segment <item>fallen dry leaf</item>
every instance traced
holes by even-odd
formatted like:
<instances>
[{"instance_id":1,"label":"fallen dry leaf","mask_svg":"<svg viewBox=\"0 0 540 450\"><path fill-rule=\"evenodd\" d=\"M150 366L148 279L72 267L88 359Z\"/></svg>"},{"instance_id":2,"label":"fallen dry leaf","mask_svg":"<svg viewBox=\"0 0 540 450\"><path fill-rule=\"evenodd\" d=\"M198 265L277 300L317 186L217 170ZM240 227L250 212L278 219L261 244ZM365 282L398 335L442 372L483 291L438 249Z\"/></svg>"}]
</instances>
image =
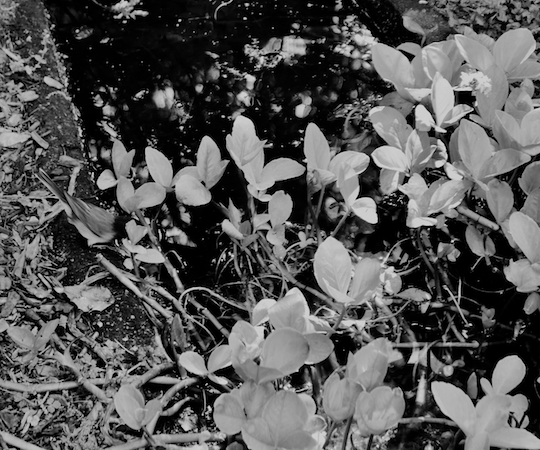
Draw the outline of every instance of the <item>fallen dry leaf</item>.
<instances>
[{"instance_id":1,"label":"fallen dry leaf","mask_svg":"<svg viewBox=\"0 0 540 450\"><path fill-rule=\"evenodd\" d=\"M64 286L64 292L68 297L78 308L84 312L97 311L102 311L113 304L115 299L109 289L105 287L90 287L83 285L77 285L73 286Z\"/></svg>"},{"instance_id":2,"label":"fallen dry leaf","mask_svg":"<svg viewBox=\"0 0 540 450\"><path fill-rule=\"evenodd\" d=\"M26 133L20 133L8 131L0 133L0 147L15 147L27 141L30 137L30 135Z\"/></svg>"}]
</instances>

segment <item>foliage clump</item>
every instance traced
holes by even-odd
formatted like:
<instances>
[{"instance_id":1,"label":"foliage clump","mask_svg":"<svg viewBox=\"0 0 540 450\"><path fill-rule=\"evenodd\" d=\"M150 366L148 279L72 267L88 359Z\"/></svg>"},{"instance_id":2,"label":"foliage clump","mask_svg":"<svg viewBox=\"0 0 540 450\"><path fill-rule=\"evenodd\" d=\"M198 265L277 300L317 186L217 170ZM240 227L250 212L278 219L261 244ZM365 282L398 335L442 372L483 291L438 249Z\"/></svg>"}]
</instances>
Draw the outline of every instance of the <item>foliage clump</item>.
<instances>
[{"instance_id":1,"label":"foliage clump","mask_svg":"<svg viewBox=\"0 0 540 450\"><path fill-rule=\"evenodd\" d=\"M463 26L472 27L475 31L486 34L494 38L498 37L506 31L523 27L528 28L533 34L537 35L540 29L540 1L535 0L434 0L433 5L448 18L449 25L457 30L461 30Z\"/></svg>"}]
</instances>

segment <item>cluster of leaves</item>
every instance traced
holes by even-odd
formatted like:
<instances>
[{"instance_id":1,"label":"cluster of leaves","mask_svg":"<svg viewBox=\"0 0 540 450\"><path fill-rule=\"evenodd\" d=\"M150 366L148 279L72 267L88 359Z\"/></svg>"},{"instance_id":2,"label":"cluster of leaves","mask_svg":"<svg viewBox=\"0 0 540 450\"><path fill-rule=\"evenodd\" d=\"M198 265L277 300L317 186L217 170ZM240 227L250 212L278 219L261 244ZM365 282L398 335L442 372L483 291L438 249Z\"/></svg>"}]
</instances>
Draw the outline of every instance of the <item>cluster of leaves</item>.
<instances>
[{"instance_id":1,"label":"cluster of leaves","mask_svg":"<svg viewBox=\"0 0 540 450\"><path fill-rule=\"evenodd\" d=\"M442 363L434 355L435 342L418 342L406 315L410 310L427 320L435 315L440 333L434 340L465 347L469 332L460 332L456 323L467 325L472 314L461 306L459 294L443 271L444 265L459 259L458 241L482 262L503 272L508 285L528 295L524 313L533 314L540 305L540 213L538 208L540 136L534 125L537 118L532 80L540 77L533 35L521 28L506 33L496 41L469 31L450 40L422 47L408 42L397 49L378 43L372 48L373 64L379 75L396 89L368 114L378 139L386 142L370 152L333 151L318 126L312 123L306 127L303 143L304 162L284 157L270 158L250 118L237 116L225 143L230 160L224 159L218 145L208 136L201 140L194 165L176 170L164 154L149 146L145 151L145 168L134 167L135 152L116 141L111 153L112 168L99 175L98 187L115 190L119 207L132 218L119 248L129 275L114 267L108 269L176 331L174 363L182 379L172 378L173 387L160 399L147 400L139 388L143 382L126 382L111 395L90 382L66 349L61 353L47 350L60 322L52 320L34 332L24 327L6 327L10 339L25 352L24 363L46 356L71 371L85 388L103 402L113 402L120 420L154 446L164 442L153 432L158 418L173 415L182 405L169 407L168 402L184 387L198 383L215 398L213 420L225 434L239 436L249 449L316 449L324 446L327 419L333 426L348 421L364 438L382 434L402 421L411 391L390 370L404 366L406 344L417 347L407 362L431 369L431 402L417 395L415 416L406 419L409 423L429 421L421 412L433 411L435 405L464 432L466 449L498 446L540 449L540 440L524 429L528 425L526 396L509 394L522 383L527 368L516 354L500 359L490 381L482 377L480 384L485 395L479 399L475 372L470 371L467 394L449 382L459 358L448 354ZM182 343L182 327L192 323L182 300L196 305L190 294L199 288L185 289L182 270L160 244L179 230L163 229L155 217L171 206L183 212L212 206L221 214L219 222L227 243L225 253L245 288L237 302L218 297L247 315L223 326L203 305L196 306L224 337L208 351L207 345ZM361 179L370 164L378 167L381 194L402 197L404 203L403 240L385 243L384 253L350 252L336 236L350 217L377 227L381 218L380 198L361 192ZM411 247L428 270L423 280L407 278L407 271L391 265L404 240L413 241ZM302 225L290 223L295 204L282 182L303 177L310 216ZM213 191L233 168L246 192L243 203L230 199L227 205L215 203ZM336 196L339 208L334 229L321 229L319 222L328 192ZM156 285L149 275L163 264L181 297ZM353 335L354 345L343 365L336 357L335 335ZM306 368L312 379L311 395L299 393L292 376ZM147 294L150 286L173 305L174 313ZM273 289L263 288L261 279L280 279ZM297 278L306 264L310 276L305 284ZM459 101L463 90L470 95L466 104ZM465 224L458 233L451 231L454 224ZM191 438L203 441L211 436L200 434ZM256 294L250 284L262 287ZM406 341L398 330L406 330ZM332 368L329 377L324 364Z\"/></svg>"},{"instance_id":2,"label":"cluster of leaves","mask_svg":"<svg viewBox=\"0 0 540 450\"><path fill-rule=\"evenodd\" d=\"M380 220L374 198L360 196L360 178L372 160L380 169L380 187L383 195L402 193L406 198L406 228L429 234L447 234L449 244L438 249L430 261L425 248L424 255L435 279L434 290L440 303L456 296L435 263L457 257L448 226L464 211L476 218L461 238L477 256L489 264L497 250L489 233L498 233L514 251L514 258L497 258L507 278L519 292L532 293L526 313L532 313L540 284L538 246L529 243L540 243L538 201L538 164L532 160L540 151L540 141L533 125L537 112L533 107L531 78L540 77L540 64L534 58L535 42L529 30L519 29L505 33L497 42L471 32L423 48L410 42L397 49L378 43L372 48L373 64L379 74L397 89L368 114L376 133L385 143L369 155L346 150L333 155L325 137L314 123L307 126L304 141L305 166L291 158L266 159L265 142L259 139L252 121L242 116L237 117L225 142L231 161L222 160L220 148L207 136L198 148L196 164L174 172L171 162L157 150L147 147L145 155L150 179L135 188L132 167L134 153L117 143L112 151L113 171L103 172L97 183L103 188L115 187L119 205L141 222L130 222L122 250L130 254L133 267L146 263L164 264L172 276L175 268L153 238L149 249L140 244L146 233L153 233L143 218L144 211L162 205L169 194L183 207L196 208L212 203L212 191L232 162L246 187L246 204L216 205L223 214L221 225L236 249L260 271L248 273L235 261L239 278L260 276L262 270L281 273L288 280L298 284L285 261L297 259L296 248L315 248L313 266L315 279L324 294L318 293L334 313L327 319L313 317L303 293L296 287L273 299L248 298L250 321L238 321L226 335L229 343L215 347L206 364L201 353L185 350L177 360L185 370L220 385L235 381L215 374L231 365L242 385L218 397L213 408L216 425L229 435L240 433L248 448L317 448L325 422L317 415L314 400L284 387L283 381L306 365L317 365L334 353L331 338L353 310L364 309L364 320L382 313L393 316L389 308L395 298L424 303L424 313L430 308L431 291L414 286L404 288L403 280L387 262L389 255L351 254L334 235L350 215L374 225ZM326 414L336 422L354 419L361 435L381 434L398 423L406 410L402 390L383 385L390 361L404 358L392 356L390 339L377 339L349 357L342 380L339 365L323 386L322 398ZM540 441L521 427L526 407L521 396L519 404L506 394L523 380L523 362L505 359L494 373L494 384L481 383L487 395L477 403L473 418L458 418L456 410L473 408L470 398L448 383L436 382L432 393L441 411L456 421L467 437L467 446L485 443L540 449ZM294 208L292 197L275 185L305 175L312 216L297 232L288 221ZM342 197L339 224L327 235L317 226L324 191L332 187ZM143 414L125 421L137 430L151 421L160 409L137 400ZM123 405L127 391L116 397L119 415L124 416L131 409ZM473 100L468 104L460 104L456 92L469 91ZM465 206L484 200L488 209L473 211ZM505 384L499 381L502 371L514 380ZM410 61L402 51L414 57ZM399 103L399 110L390 105Z\"/></svg>"},{"instance_id":3,"label":"cluster of leaves","mask_svg":"<svg viewBox=\"0 0 540 450\"><path fill-rule=\"evenodd\" d=\"M508 30L526 27L535 34L539 31L540 27L538 16L540 9L540 2L533 0L518 1L514 0L502 0L494 2L487 0L434 0L434 6L447 17L450 26L460 30L465 26L472 27L477 31L495 38L501 35Z\"/></svg>"},{"instance_id":4,"label":"cluster of leaves","mask_svg":"<svg viewBox=\"0 0 540 450\"><path fill-rule=\"evenodd\" d=\"M471 33L425 47L405 43L400 49L415 57L410 61L401 51L378 43L372 48L374 66L380 75L395 86L401 110L388 106L397 100L391 93L383 105L372 110L369 117L377 134L387 143L373 150L370 158L380 169L380 183L383 194L403 193L408 199L406 226L411 229L448 233L448 222L457 219L459 209L472 199L485 199L490 216L469 224L463 238L476 256L488 260L497 252L489 232L503 235L517 256L503 267L505 276L520 292L532 292L537 300L539 251L531 242L540 242L537 201L537 164L532 161L540 146L532 124L537 113L533 106L531 78L540 77L540 65L532 57L535 47L531 32L521 29L506 33L497 41ZM313 264L315 278L331 309L341 313L332 326L325 320L313 317L303 293L295 287L277 300L254 300L249 322L237 321L228 335L228 344L215 347L206 365L203 356L191 350L180 354L179 363L188 371L222 385L230 382L215 373L231 365L243 382L240 387L218 397L214 405L215 424L229 435L240 433L248 448L316 448L325 424L312 399L287 389L279 382L306 366L322 362L334 351L330 337L354 308L368 307L368 311L387 312L393 298L429 300L432 294L413 288L403 289L402 279L376 255L359 255L355 263L341 242L330 235L323 240L315 221L310 221L296 238L302 246L316 246ZM288 221L294 206L291 197L282 190L271 191L278 182L305 175L310 199L333 183L343 199L342 221L351 214L371 224L378 223L377 205L371 197L359 197L359 178L371 161L366 154L346 151L333 155L324 136L314 123L307 127L303 144L307 167L287 157L265 161L264 142L258 138L252 121L239 115L225 144L246 186L247 202L241 210L231 202L223 211L222 229L248 258L261 253L284 273L290 235ZM406 410L402 390L383 385L391 359L392 341L381 337L349 357L342 380L337 372L326 380L322 394L325 413L335 421L355 420L361 436L380 434L397 424ZM492 387L486 380L481 383L486 394L474 408L471 399L449 383L435 381L432 392L437 405L465 432L467 446L491 444L540 449L540 440L519 427L525 424L526 401L506 395L524 379L524 365L517 356L502 360L494 371ZM162 204L170 191L183 206L196 207L210 203L213 189L229 165L211 138L204 138L198 151L196 165L173 174L172 164L156 150L147 147L146 160L151 180L135 189L130 178L133 155L118 144L113 150L114 171L104 172L98 181L102 188L116 186L118 202L126 212L135 213ZM159 409L146 407L136 424L138 429L150 421ZM456 101L456 90L471 91L474 101L465 105ZM155 247L152 261L138 258L139 262L165 263L168 256ZM128 227L131 243L124 242L124 249L137 245L144 233L135 238ZM443 260L453 252L446 248L435 256ZM514 202L514 193L527 199L521 207ZM117 397L120 416L131 408L120 407L122 397ZM463 409L473 411L463 418L457 413ZM509 375L512 381L501 381L501 372ZM440 284L435 291L442 302Z\"/></svg>"}]
</instances>

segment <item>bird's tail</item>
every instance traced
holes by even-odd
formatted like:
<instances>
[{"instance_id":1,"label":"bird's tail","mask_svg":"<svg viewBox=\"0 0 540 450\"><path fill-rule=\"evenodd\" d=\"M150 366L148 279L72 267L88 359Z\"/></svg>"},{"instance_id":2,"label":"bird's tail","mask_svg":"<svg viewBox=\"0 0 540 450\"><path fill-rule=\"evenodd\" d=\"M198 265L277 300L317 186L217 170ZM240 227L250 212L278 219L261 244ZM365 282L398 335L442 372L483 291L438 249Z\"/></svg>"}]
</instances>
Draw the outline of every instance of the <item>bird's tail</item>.
<instances>
[{"instance_id":1,"label":"bird's tail","mask_svg":"<svg viewBox=\"0 0 540 450\"><path fill-rule=\"evenodd\" d=\"M59 187L49 176L43 169L39 169L37 176L42 183L60 200L65 203L67 203L67 199L64 190Z\"/></svg>"}]
</instances>

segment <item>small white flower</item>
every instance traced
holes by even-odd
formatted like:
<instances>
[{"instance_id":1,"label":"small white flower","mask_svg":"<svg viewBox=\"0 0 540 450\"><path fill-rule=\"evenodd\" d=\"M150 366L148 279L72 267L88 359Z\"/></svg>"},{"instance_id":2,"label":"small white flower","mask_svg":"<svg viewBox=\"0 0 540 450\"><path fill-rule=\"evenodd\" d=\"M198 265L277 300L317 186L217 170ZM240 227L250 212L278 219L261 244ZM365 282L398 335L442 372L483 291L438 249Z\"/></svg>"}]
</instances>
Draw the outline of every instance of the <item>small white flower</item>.
<instances>
[{"instance_id":1,"label":"small white flower","mask_svg":"<svg viewBox=\"0 0 540 450\"><path fill-rule=\"evenodd\" d=\"M470 71L461 73L461 80L459 88L464 89L471 89L475 94L479 92L487 96L491 95L492 85L491 80L488 76L483 73L479 71Z\"/></svg>"}]
</instances>

